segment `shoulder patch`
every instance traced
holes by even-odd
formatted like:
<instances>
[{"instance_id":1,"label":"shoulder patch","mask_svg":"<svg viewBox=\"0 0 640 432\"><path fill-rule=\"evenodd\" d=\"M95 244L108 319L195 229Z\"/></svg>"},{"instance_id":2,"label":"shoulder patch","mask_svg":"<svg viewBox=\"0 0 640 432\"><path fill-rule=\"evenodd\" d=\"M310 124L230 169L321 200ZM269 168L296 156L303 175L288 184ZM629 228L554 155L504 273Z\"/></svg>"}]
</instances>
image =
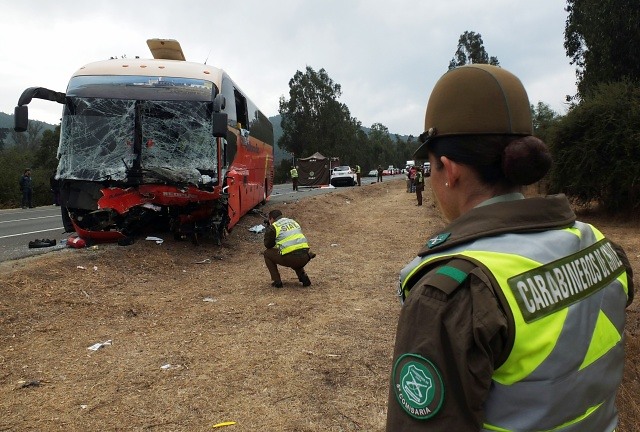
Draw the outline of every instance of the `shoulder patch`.
<instances>
[{"instance_id":1,"label":"shoulder patch","mask_svg":"<svg viewBox=\"0 0 640 432\"><path fill-rule=\"evenodd\" d=\"M468 261L461 259L455 259L450 261L446 264L436 269L429 280L428 284L439 289L448 295L454 292L467 278L469 273L476 265Z\"/></svg>"},{"instance_id":2,"label":"shoulder patch","mask_svg":"<svg viewBox=\"0 0 640 432\"><path fill-rule=\"evenodd\" d=\"M440 371L436 367L431 361L419 355L408 353L400 356L395 362L392 379L396 400L407 414L418 420L426 420L436 415L440 410L444 402L445 390Z\"/></svg>"},{"instance_id":3,"label":"shoulder patch","mask_svg":"<svg viewBox=\"0 0 640 432\"><path fill-rule=\"evenodd\" d=\"M426 246L430 249L443 243L451 236L451 233L442 233L428 240Z\"/></svg>"}]
</instances>

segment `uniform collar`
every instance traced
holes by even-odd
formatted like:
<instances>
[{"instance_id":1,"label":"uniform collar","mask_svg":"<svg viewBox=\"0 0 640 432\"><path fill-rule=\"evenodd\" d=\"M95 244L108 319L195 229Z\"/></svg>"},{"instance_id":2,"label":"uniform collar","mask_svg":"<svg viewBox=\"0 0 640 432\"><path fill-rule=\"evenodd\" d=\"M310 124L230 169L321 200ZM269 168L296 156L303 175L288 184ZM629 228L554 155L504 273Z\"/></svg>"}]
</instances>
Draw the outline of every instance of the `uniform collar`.
<instances>
[{"instance_id":1,"label":"uniform collar","mask_svg":"<svg viewBox=\"0 0 640 432\"><path fill-rule=\"evenodd\" d=\"M511 200L500 199L496 202L491 203L483 202L481 206L475 207L455 220L440 231L433 234L418 255L423 256L436 252L440 252L454 246L472 241L479 238L511 233L520 233L569 227L577 220L566 197L562 194L550 196Z\"/></svg>"}]
</instances>

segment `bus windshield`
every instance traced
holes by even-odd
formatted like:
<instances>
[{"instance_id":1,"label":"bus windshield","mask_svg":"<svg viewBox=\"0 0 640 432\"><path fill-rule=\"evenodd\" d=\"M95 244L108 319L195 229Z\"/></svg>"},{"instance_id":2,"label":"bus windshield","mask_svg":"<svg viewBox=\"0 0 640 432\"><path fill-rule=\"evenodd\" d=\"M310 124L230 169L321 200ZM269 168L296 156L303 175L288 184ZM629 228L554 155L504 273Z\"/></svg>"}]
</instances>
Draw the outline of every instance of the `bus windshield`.
<instances>
[{"instance_id":1,"label":"bus windshield","mask_svg":"<svg viewBox=\"0 0 640 432\"><path fill-rule=\"evenodd\" d=\"M194 97L194 87L182 86L183 92L169 89L165 86L155 90L146 87L140 95L141 86L135 86L135 98L114 98L125 95L120 84L115 85L112 92L106 91L109 86L102 82L97 86L84 85L73 87L75 77L70 84L62 119L60 145L58 151L58 175L63 179L93 181L124 181L137 159L142 171L142 182L152 182L161 172L163 179L177 182L198 184L203 181L203 176L216 179L217 167L217 156L215 139L212 135L212 118L211 87L207 90L208 98L201 92L199 97ZM97 95L90 96L92 88ZM165 100L168 93L171 97Z\"/></svg>"}]
</instances>

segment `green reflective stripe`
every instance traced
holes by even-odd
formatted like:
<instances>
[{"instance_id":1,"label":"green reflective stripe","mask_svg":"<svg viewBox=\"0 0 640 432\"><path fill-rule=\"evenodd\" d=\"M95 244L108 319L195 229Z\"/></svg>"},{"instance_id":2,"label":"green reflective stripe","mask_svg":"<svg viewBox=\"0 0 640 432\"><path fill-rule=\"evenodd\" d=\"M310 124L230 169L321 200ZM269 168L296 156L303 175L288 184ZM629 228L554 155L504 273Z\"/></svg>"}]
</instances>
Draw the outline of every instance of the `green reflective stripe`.
<instances>
[{"instance_id":1,"label":"green reflective stripe","mask_svg":"<svg viewBox=\"0 0 640 432\"><path fill-rule=\"evenodd\" d=\"M436 274L447 276L455 280L460 285L466 278L468 274L456 268L449 266L445 265L438 270Z\"/></svg>"},{"instance_id":2,"label":"green reflective stripe","mask_svg":"<svg viewBox=\"0 0 640 432\"><path fill-rule=\"evenodd\" d=\"M529 323L549 315L581 300L607 286L625 270L623 264L607 240L602 240L576 253L509 278L507 282L514 295L525 322Z\"/></svg>"}]
</instances>

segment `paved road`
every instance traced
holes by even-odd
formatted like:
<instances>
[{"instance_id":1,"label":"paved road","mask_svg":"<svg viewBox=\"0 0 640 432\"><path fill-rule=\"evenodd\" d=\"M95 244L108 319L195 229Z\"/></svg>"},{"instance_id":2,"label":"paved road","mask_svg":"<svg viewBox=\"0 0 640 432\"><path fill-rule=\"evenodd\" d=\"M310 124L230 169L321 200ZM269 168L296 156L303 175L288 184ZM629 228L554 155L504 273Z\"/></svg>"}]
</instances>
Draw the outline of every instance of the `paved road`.
<instances>
[{"instance_id":1,"label":"paved road","mask_svg":"<svg viewBox=\"0 0 640 432\"><path fill-rule=\"evenodd\" d=\"M60 207L51 205L29 209L16 209L0 210L0 262L16 259L60 249L65 247L65 242L70 234L64 232L60 211ZM300 187L298 192L293 192L291 184L275 185L269 200L270 203L282 203L293 202L311 196L332 192L338 190L350 189L352 187L331 188L314 188ZM40 248L28 248L29 242L38 239L56 239L56 247ZM376 182L376 177L362 177L361 182L363 187ZM404 178L403 174L390 177L385 177L385 181L395 180Z\"/></svg>"},{"instance_id":2,"label":"paved road","mask_svg":"<svg viewBox=\"0 0 640 432\"><path fill-rule=\"evenodd\" d=\"M67 238L68 234L63 234L64 229L61 218L60 208L52 205L27 209L18 209L0 210L0 262L46 252L64 247L61 241ZM57 243L56 247L35 249L28 249L29 242L38 239L55 239Z\"/></svg>"}]
</instances>

